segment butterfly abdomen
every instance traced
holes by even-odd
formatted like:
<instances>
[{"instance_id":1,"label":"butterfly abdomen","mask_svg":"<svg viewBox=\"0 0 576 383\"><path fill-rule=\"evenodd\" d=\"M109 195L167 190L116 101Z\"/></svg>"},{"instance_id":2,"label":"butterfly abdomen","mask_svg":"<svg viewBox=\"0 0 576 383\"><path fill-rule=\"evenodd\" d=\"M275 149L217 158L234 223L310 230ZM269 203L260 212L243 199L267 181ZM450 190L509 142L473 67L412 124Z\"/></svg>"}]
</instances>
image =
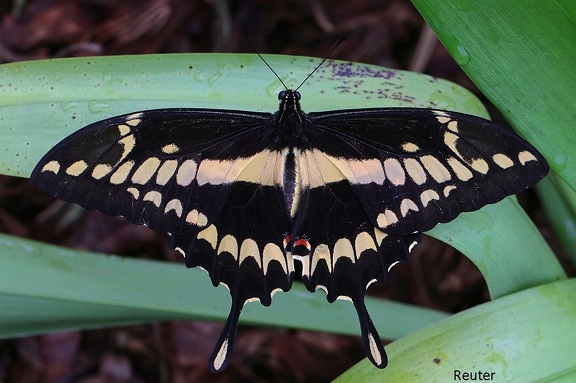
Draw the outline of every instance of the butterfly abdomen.
<instances>
[{"instance_id":1,"label":"butterfly abdomen","mask_svg":"<svg viewBox=\"0 0 576 383\"><path fill-rule=\"evenodd\" d=\"M292 218L294 218L296 214L300 200L301 192L302 192L301 188L300 175L296 167L295 154L293 149L288 149L287 152L283 175L283 188L284 198L287 210Z\"/></svg>"}]
</instances>

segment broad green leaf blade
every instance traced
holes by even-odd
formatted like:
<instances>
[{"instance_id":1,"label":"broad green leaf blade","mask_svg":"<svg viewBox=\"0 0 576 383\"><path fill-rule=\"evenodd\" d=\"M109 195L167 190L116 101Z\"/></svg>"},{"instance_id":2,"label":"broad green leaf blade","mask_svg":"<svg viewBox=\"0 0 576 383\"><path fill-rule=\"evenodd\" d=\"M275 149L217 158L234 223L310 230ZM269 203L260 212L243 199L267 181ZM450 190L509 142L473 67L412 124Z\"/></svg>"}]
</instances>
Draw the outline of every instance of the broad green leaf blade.
<instances>
[{"instance_id":1,"label":"broad green leaf blade","mask_svg":"<svg viewBox=\"0 0 576 383\"><path fill-rule=\"evenodd\" d=\"M557 259L538 230L517 202L516 197L509 197L497 204L489 205L474 213L464 213L452 222L436 226L429 234L453 246L467 256L480 270L486 280L492 300L496 298L531 287L566 278L565 273Z\"/></svg>"},{"instance_id":2,"label":"broad green leaf blade","mask_svg":"<svg viewBox=\"0 0 576 383\"><path fill-rule=\"evenodd\" d=\"M255 54L181 54L176 55L117 56L32 61L0 65L0 121L0 134L3 138L3 149L0 153L0 174L27 177L40 157L64 137L90 123L115 115L147 109L177 107L236 109L275 112L278 106L277 94L284 87ZM421 74L387 69L379 66L328 60L300 90L303 96L302 105L305 111L318 111L336 109L395 106L431 107L459 111L486 117L485 109L474 95L458 85ZM266 59L288 86L298 86L321 60L315 58L266 55Z\"/></svg>"},{"instance_id":3,"label":"broad green leaf blade","mask_svg":"<svg viewBox=\"0 0 576 383\"><path fill-rule=\"evenodd\" d=\"M390 363L385 370L377 370L366 360L361 362L338 378L335 382L357 383L405 382L444 382L457 381L455 371L474 373L479 371L493 373L492 378L483 380L498 382L537 382L551 381L576 382L576 360L574 353L576 342L576 332L573 327L576 321L576 279L569 279L540 286L509 295L467 310L396 341L387 346Z\"/></svg>"},{"instance_id":4,"label":"broad green leaf blade","mask_svg":"<svg viewBox=\"0 0 576 383\"><path fill-rule=\"evenodd\" d=\"M499 109L516 129L543 153L552 167L572 189L576 190L575 132L576 122L576 72L575 68L576 58L575 40L576 32L576 1L506 0L490 0L480 1L458 0L439 1L413 0L417 8L455 59L479 88Z\"/></svg>"},{"instance_id":5,"label":"broad green leaf blade","mask_svg":"<svg viewBox=\"0 0 576 383\"><path fill-rule=\"evenodd\" d=\"M197 269L187 269L181 264L146 261L82 252L0 234L0 337L20 336L66 329L92 328L173 319L224 320L229 311L230 297L225 287L213 288L207 274ZM276 293L273 305L267 309L256 303L246 305L240 322L260 325L277 326L360 335L355 310L348 302L328 303L322 293L311 294L300 284L296 284L289 293ZM395 339L446 317L446 313L369 298L367 304L383 337Z\"/></svg>"}]
</instances>

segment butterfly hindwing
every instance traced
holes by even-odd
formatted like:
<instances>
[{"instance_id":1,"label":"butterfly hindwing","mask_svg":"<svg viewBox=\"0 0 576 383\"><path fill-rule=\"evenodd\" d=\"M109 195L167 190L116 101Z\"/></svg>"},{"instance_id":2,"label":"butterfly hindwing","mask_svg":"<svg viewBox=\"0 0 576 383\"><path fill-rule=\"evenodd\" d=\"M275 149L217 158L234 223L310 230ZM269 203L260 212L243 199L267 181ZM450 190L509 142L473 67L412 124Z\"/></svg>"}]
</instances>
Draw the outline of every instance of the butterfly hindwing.
<instances>
[{"instance_id":1,"label":"butterfly hindwing","mask_svg":"<svg viewBox=\"0 0 576 383\"><path fill-rule=\"evenodd\" d=\"M310 291L321 289L325 291L329 302L339 299L349 300L353 303L359 317L365 351L367 355L376 366L385 367L387 360L380 339L363 302L367 287L374 282L384 282L390 268L399 261L406 261L410 251L418 239L418 234L403 236L388 235L373 226L359 199L352 190L349 182L341 181L303 190L298 215L294 224L293 237L293 246L294 258L300 260L303 265L303 282Z\"/></svg>"},{"instance_id":2,"label":"butterfly hindwing","mask_svg":"<svg viewBox=\"0 0 576 383\"><path fill-rule=\"evenodd\" d=\"M405 235L429 230L437 224L450 221L462 212L471 211L525 189L539 180L549 171L546 161L532 146L513 133L487 120L465 114L425 109L409 109L392 108L333 112L309 113L314 128L314 148L328 160L335 178L341 178L349 181L375 226L390 234Z\"/></svg>"},{"instance_id":3,"label":"butterfly hindwing","mask_svg":"<svg viewBox=\"0 0 576 383\"><path fill-rule=\"evenodd\" d=\"M290 254L286 252L285 239L290 231L291 222L279 187L261 185L256 183L237 182L232 185L227 198L213 223L193 236L171 236L171 246L185 255L187 267L200 267L208 272L214 286L224 284L231 293L232 302L230 314L211 358L210 366L213 371L222 370L228 363L231 355L237 323L244 304L249 301L257 300L266 306L270 306L272 296L277 290L289 291L294 275L293 262Z\"/></svg>"}]
</instances>

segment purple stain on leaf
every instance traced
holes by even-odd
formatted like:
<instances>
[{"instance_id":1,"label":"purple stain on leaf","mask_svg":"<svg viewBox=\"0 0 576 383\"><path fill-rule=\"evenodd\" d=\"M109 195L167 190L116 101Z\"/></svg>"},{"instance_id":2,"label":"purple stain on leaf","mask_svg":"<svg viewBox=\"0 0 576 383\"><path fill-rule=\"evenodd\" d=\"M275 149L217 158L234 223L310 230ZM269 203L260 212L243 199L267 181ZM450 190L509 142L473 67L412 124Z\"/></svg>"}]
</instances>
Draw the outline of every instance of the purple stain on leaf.
<instances>
[{"instance_id":1,"label":"purple stain on leaf","mask_svg":"<svg viewBox=\"0 0 576 383\"><path fill-rule=\"evenodd\" d=\"M326 67L332 71L333 76L348 77L363 77L380 78L389 79L394 78L398 75L398 71L390 69L374 69L370 66L364 66L353 63L327 63Z\"/></svg>"}]
</instances>

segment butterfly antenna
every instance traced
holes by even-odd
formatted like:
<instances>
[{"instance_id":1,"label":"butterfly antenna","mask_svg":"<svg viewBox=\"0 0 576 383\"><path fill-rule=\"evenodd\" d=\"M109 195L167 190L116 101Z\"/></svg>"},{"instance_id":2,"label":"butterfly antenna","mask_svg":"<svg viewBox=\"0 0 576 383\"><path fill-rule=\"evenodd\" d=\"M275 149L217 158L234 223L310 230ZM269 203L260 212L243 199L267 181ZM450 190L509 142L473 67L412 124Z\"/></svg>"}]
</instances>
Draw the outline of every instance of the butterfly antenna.
<instances>
[{"instance_id":1,"label":"butterfly antenna","mask_svg":"<svg viewBox=\"0 0 576 383\"><path fill-rule=\"evenodd\" d=\"M297 90L312 76L324 63L332 54L336 49L345 39L346 38L341 38L338 42L332 49L326 57L315 67L313 71L311 71L308 75L296 89L293 90Z\"/></svg>"},{"instance_id":2,"label":"butterfly antenna","mask_svg":"<svg viewBox=\"0 0 576 383\"><path fill-rule=\"evenodd\" d=\"M288 90L288 88L285 83L284 83L280 77L274 70L266 61L258 51L248 36L247 32L244 33L247 40L254 50L259 57L272 72L278 79L282 84L284 86L285 90Z\"/></svg>"},{"instance_id":3,"label":"butterfly antenna","mask_svg":"<svg viewBox=\"0 0 576 383\"><path fill-rule=\"evenodd\" d=\"M295 90L296 91L317 71L332 54L335 50L346 38L341 38L338 42L329 53L314 69L301 83ZM289 89L277 73L274 70L266 61L258 51L248 36L247 32L245 32L245 37L256 53L265 64L274 74L282 84L287 91Z\"/></svg>"}]
</instances>

